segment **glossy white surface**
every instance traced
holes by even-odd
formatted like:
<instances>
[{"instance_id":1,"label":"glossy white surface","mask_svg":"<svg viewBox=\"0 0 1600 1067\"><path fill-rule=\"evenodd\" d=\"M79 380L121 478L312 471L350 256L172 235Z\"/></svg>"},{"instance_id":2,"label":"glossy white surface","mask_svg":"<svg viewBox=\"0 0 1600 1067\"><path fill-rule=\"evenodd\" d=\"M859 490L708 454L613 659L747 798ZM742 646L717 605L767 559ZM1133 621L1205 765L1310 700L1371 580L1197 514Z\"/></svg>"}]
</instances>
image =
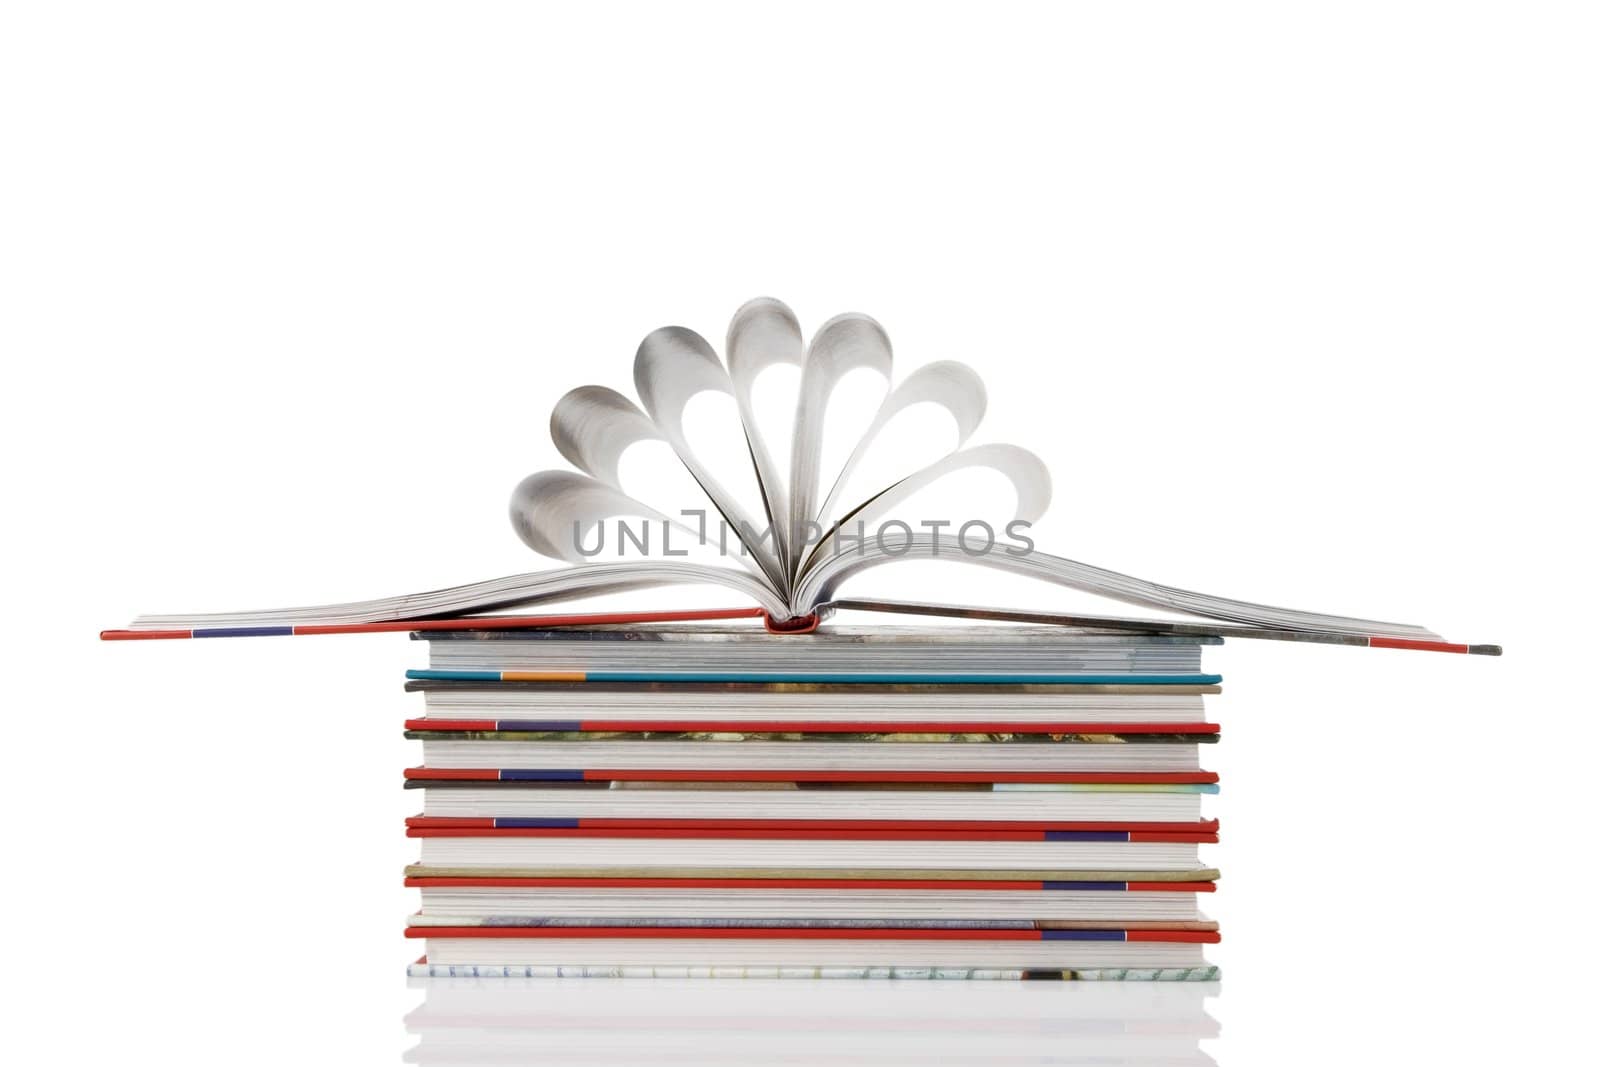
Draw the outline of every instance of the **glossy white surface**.
<instances>
[{"instance_id":1,"label":"glossy white surface","mask_svg":"<svg viewBox=\"0 0 1600 1067\"><path fill-rule=\"evenodd\" d=\"M405 1022L418 1041L406 1058L414 1063L487 1063L516 1058L589 1064L650 1062L727 1064L820 1062L855 1064L1203 1064L1219 1028L1206 1011L1207 998L1216 995L1216 983L1027 983L660 980L643 996L637 982L600 979L566 981L432 979L411 981L425 996Z\"/></svg>"}]
</instances>

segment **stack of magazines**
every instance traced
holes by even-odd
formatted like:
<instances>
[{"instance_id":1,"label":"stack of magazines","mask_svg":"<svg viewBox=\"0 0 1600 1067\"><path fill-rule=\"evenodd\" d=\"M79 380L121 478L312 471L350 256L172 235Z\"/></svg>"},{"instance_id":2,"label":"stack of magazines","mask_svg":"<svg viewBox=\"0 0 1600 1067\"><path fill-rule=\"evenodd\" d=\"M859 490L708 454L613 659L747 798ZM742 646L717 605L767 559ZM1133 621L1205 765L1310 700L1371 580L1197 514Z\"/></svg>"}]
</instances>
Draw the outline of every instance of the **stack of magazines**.
<instances>
[{"instance_id":1,"label":"stack of magazines","mask_svg":"<svg viewBox=\"0 0 1600 1067\"><path fill-rule=\"evenodd\" d=\"M427 713L407 722L408 736L422 741L422 763L405 774L424 811L408 823L421 851L406 880L422 897L406 933L426 943L413 975L1210 980L1218 975L1201 954L1219 935L1197 904L1219 876L1199 854L1217 835L1201 804L1217 787L1200 754L1219 734L1202 707L1221 679L1201 672L1201 649L1217 637L1100 633L1056 627L827 627L799 638L750 626L634 625L577 629L425 631L431 667L409 673Z\"/></svg>"},{"instance_id":2,"label":"stack of magazines","mask_svg":"<svg viewBox=\"0 0 1600 1067\"><path fill-rule=\"evenodd\" d=\"M806 342L792 310L761 297L741 307L728 328L725 362L697 332L672 325L646 335L633 360L638 404L610 388L583 385L561 397L550 416L551 443L574 468L534 472L512 490L510 524L526 546L567 566L382 599L240 612L142 616L105 640L140 641L411 631L430 645L431 666L411 673L428 706L407 728L423 745L423 763L406 774L425 802L409 828L422 853L407 875L423 899L407 933L427 943L413 974L478 977L570 975L1213 979L1202 948L1219 937L1197 905L1218 876L1199 856L1217 831L1201 802L1216 786L1199 753L1218 737L1201 704L1221 679L1201 672L1201 649L1226 637L1495 656L1499 646L1451 643L1425 627L1263 605L1170 586L1039 551L1027 531L1049 506L1051 477L1037 456L1010 443L967 444L983 418L986 391L973 369L948 360L924 364L892 386L894 358L882 325L857 312L833 317ZM960 563L1181 618L1075 615L844 595L859 574L901 562ZM651 587L715 587L743 606L562 616L506 614ZM825 463L829 404L858 370L886 380L870 422ZM689 441L691 400L715 394L736 407L740 431L707 456L750 460L715 470ZM908 512L923 491L958 473L1000 477L1013 506L995 511L956 487L948 511ZM890 448L879 436L909 409L943 410L957 431L948 451L924 435ZM799 370L791 418L755 419L757 379L781 365ZM868 614L941 620L945 626L846 628L834 620ZM677 458L648 478L622 462L635 444ZM869 459L911 461L890 478Z\"/></svg>"}]
</instances>

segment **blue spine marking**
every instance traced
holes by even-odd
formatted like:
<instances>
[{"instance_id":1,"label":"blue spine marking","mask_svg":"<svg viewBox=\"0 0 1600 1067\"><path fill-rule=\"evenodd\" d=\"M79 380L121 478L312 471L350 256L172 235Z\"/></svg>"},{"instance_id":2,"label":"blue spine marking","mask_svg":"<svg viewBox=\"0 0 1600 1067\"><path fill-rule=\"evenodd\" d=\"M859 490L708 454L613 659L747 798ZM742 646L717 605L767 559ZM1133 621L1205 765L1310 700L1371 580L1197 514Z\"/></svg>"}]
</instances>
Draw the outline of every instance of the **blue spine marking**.
<instances>
[{"instance_id":1,"label":"blue spine marking","mask_svg":"<svg viewBox=\"0 0 1600 1067\"><path fill-rule=\"evenodd\" d=\"M1130 840L1130 832L1122 831L1045 831L1045 841L1125 842Z\"/></svg>"},{"instance_id":2,"label":"blue spine marking","mask_svg":"<svg viewBox=\"0 0 1600 1067\"><path fill-rule=\"evenodd\" d=\"M496 729L502 731L539 731L580 732L584 728L580 720L497 720Z\"/></svg>"},{"instance_id":3,"label":"blue spine marking","mask_svg":"<svg viewBox=\"0 0 1600 1067\"><path fill-rule=\"evenodd\" d=\"M581 770L557 769L502 769L498 773L500 781L585 781L585 772Z\"/></svg>"},{"instance_id":4,"label":"blue spine marking","mask_svg":"<svg viewBox=\"0 0 1600 1067\"><path fill-rule=\"evenodd\" d=\"M576 818L501 817L495 817L494 822L495 829L508 828L580 828L580 820Z\"/></svg>"},{"instance_id":5,"label":"blue spine marking","mask_svg":"<svg viewBox=\"0 0 1600 1067\"><path fill-rule=\"evenodd\" d=\"M452 680L475 681L501 681L501 672L497 671L419 670L406 670L406 678L412 680Z\"/></svg>"},{"instance_id":6,"label":"blue spine marking","mask_svg":"<svg viewBox=\"0 0 1600 1067\"><path fill-rule=\"evenodd\" d=\"M1048 929L1041 931L1043 941L1127 941L1127 936L1124 930L1069 930Z\"/></svg>"},{"instance_id":7,"label":"blue spine marking","mask_svg":"<svg viewBox=\"0 0 1600 1067\"><path fill-rule=\"evenodd\" d=\"M1119 881L1092 882L1084 881L1046 881L1042 883L1042 888L1046 890L1071 891L1127 891L1127 883Z\"/></svg>"},{"instance_id":8,"label":"blue spine marking","mask_svg":"<svg viewBox=\"0 0 1600 1067\"><path fill-rule=\"evenodd\" d=\"M293 626L265 626L261 627L212 628L191 630L192 638L219 638L273 636L293 636L294 630Z\"/></svg>"}]
</instances>

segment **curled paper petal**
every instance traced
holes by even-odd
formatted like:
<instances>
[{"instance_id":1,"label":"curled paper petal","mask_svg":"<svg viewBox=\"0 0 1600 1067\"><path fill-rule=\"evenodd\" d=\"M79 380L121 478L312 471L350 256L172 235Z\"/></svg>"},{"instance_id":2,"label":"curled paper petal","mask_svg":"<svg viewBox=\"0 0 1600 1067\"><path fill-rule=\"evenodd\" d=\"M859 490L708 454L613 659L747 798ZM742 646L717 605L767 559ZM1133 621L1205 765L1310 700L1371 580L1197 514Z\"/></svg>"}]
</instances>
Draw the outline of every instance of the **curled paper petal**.
<instances>
[{"instance_id":1,"label":"curled paper petal","mask_svg":"<svg viewBox=\"0 0 1600 1067\"><path fill-rule=\"evenodd\" d=\"M527 477L514 490L510 504L511 521L518 535L529 547L542 554L575 563L587 562L588 558L579 548L593 527L609 518L641 516L651 521L668 522L665 516L595 478L567 471L541 471Z\"/></svg>"},{"instance_id":2,"label":"curled paper petal","mask_svg":"<svg viewBox=\"0 0 1600 1067\"><path fill-rule=\"evenodd\" d=\"M1051 498L1051 480L1047 467L1034 453L1015 445L997 443L978 446L954 453L905 478L868 501L850 517L854 520L865 520L868 524L885 515L904 499L948 474L960 469L983 468L995 471L1008 479L1016 493L1017 499L1013 517L1030 523L1040 518L1047 509Z\"/></svg>"},{"instance_id":3,"label":"curled paper petal","mask_svg":"<svg viewBox=\"0 0 1600 1067\"><path fill-rule=\"evenodd\" d=\"M917 403L934 403L946 409L956 421L958 433L957 447L962 446L981 423L986 409L986 391L980 378L972 368L960 362L947 360L933 362L917 369L900 384L886 399L866 437L873 435L897 413Z\"/></svg>"},{"instance_id":4,"label":"curled paper petal","mask_svg":"<svg viewBox=\"0 0 1600 1067\"><path fill-rule=\"evenodd\" d=\"M781 301L764 297L749 301L736 312L729 326L727 341L728 370L736 402L745 430L761 491L767 506L767 518L777 538L778 559L787 559L786 537L790 510L786 473L778 469L755 414L752 394L755 381L764 370L777 365L801 365L804 350L800 326L793 312Z\"/></svg>"},{"instance_id":5,"label":"curled paper petal","mask_svg":"<svg viewBox=\"0 0 1600 1067\"><path fill-rule=\"evenodd\" d=\"M790 514L797 526L817 514L823 427L829 399L837 383L851 371L864 368L877 371L887 379L892 375L892 349L885 331L874 319L858 313L846 313L828 321L815 335L802 364L801 386L791 455ZM792 572L799 564L798 546L791 543L788 562Z\"/></svg>"},{"instance_id":6,"label":"curled paper petal","mask_svg":"<svg viewBox=\"0 0 1600 1067\"><path fill-rule=\"evenodd\" d=\"M885 426L899 413L918 403L932 403L946 410L956 422L958 435L955 448L960 449L982 421L986 405L986 392L976 372L964 364L954 361L939 361L917 369L888 395L840 472L827 498L813 517L820 525L827 525L832 519L840 502L839 497L848 488L851 475Z\"/></svg>"},{"instance_id":7,"label":"curled paper petal","mask_svg":"<svg viewBox=\"0 0 1600 1067\"><path fill-rule=\"evenodd\" d=\"M684 433L683 418L688 401L701 392L712 391L735 395L729 375L707 341L697 333L682 327L665 327L648 334L637 351L634 370L635 384L645 408L660 431L758 565L778 590L787 590L788 580L773 549L753 537L770 528L769 523L757 520L744 510L691 448ZM744 444L748 447L748 430Z\"/></svg>"},{"instance_id":8,"label":"curled paper petal","mask_svg":"<svg viewBox=\"0 0 1600 1067\"><path fill-rule=\"evenodd\" d=\"M682 327L662 327L645 336L637 351L634 368L635 387L647 412L665 437L673 444L684 438L683 413L692 396L708 390L733 395L733 387L726 370L709 343L696 332Z\"/></svg>"},{"instance_id":9,"label":"curled paper petal","mask_svg":"<svg viewBox=\"0 0 1600 1067\"><path fill-rule=\"evenodd\" d=\"M1010 444L988 444L956 452L910 475L874 496L839 521L840 527L852 527L859 523L868 530L910 496L948 474L961 469L982 468L992 470L1006 477L1015 491L1017 500L1012 519L1032 523L1045 513L1051 498L1051 479L1047 468L1039 458L1028 450ZM831 530L816 546L808 562L813 564L831 553L836 534Z\"/></svg>"},{"instance_id":10,"label":"curled paper petal","mask_svg":"<svg viewBox=\"0 0 1600 1067\"><path fill-rule=\"evenodd\" d=\"M764 370L777 365L801 366L804 350L800 326L793 312L777 299L763 297L749 301L735 313L728 329L727 344L728 371L733 391L743 410L748 406L754 382ZM752 421L747 425L759 437L759 427Z\"/></svg>"},{"instance_id":11,"label":"curled paper petal","mask_svg":"<svg viewBox=\"0 0 1600 1067\"><path fill-rule=\"evenodd\" d=\"M635 443L648 440L664 440L653 422L635 405L620 393L606 387L590 385L573 389L559 400L551 414L550 427L551 437L558 451L578 469L611 486L620 489L619 462L624 452Z\"/></svg>"}]
</instances>

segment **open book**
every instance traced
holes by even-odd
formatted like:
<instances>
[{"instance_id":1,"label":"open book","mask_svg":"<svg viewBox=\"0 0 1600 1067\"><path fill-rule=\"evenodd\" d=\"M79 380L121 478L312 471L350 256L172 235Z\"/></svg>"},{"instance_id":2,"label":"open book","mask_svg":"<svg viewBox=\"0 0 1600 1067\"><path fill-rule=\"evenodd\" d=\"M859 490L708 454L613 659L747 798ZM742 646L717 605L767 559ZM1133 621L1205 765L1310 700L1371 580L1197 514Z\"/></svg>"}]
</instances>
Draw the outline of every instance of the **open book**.
<instances>
[{"instance_id":1,"label":"open book","mask_svg":"<svg viewBox=\"0 0 1600 1067\"><path fill-rule=\"evenodd\" d=\"M476 615L475 625L551 624L552 616L528 620L488 614L653 586L703 583L725 587L755 607L725 612L651 613L640 619L764 616L772 630L804 632L835 608L943 615L1155 633L1221 634L1494 654L1496 646L1449 645L1424 627L1267 606L1170 587L1035 550L1024 530L1048 508L1052 483L1040 459L1011 444L967 444L985 414L985 392L973 369L949 360L920 367L888 391L836 471L824 471L824 427L830 399L855 371L873 371L892 381L891 343L879 324L864 314L844 314L825 323L805 346L795 314L777 299L759 298L739 308L728 329L726 364L702 336L681 326L657 329L640 343L633 371L640 404L605 386L582 386L561 398L551 416L551 433L558 451L577 469L540 471L516 486L511 503L511 523L526 545L569 566L388 599L308 607L210 614L140 616L127 631L107 631L108 638L310 632L368 628L423 628ZM863 571L902 560L937 560L996 569L1151 609L1213 621L1201 623L1028 612L844 598L840 587ZM910 497L953 474L977 469L1000 474L1015 492L1015 508L1002 521L914 525L892 517ZM855 476L893 419L920 404L945 411L958 428L955 448L919 458L920 465L885 485L861 489ZM691 445L690 402L709 393L731 399L740 425L735 450L748 465L754 501L730 488L711 457ZM648 502L622 488L623 453L644 442L669 447L706 502ZM786 434L787 464L774 457L779 438L756 415L757 380L766 370L785 365L798 369L798 396ZM615 543L637 549L633 558L600 558L610 522L618 523ZM565 616L574 621L626 620L629 616Z\"/></svg>"}]
</instances>

